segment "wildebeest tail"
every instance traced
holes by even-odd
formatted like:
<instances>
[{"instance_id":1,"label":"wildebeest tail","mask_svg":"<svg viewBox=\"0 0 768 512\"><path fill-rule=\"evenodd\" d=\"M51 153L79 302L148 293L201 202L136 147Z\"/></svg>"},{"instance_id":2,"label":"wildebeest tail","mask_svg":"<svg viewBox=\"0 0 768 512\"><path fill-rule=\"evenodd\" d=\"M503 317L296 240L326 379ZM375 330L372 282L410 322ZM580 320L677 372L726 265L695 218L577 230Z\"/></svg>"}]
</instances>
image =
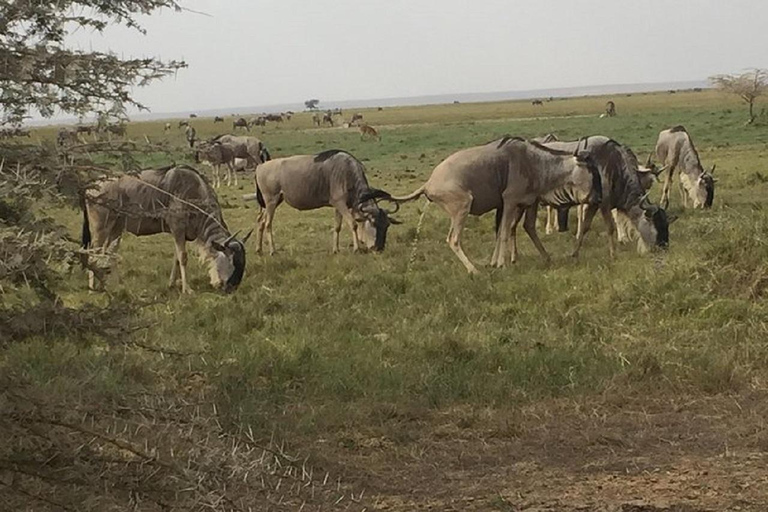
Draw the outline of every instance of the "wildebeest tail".
<instances>
[{"instance_id":1,"label":"wildebeest tail","mask_svg":"<svg viewBox=\"0 0 768 512\"><path fill-rule=\"evenodd\" d=\"M402 196L398 197L392 196L388 199L394 202L401 203L408 202L414 200L418 198L425 193L426 184L421 186L421 187L410 194L406 196Z\"/></svg>"},{"instance_id":2,"label":"wildebeest tail","mask_svg":"<svg viewBox=\"0 0 768 512\"><path fill-rule=\"evenodd\" d=\"M557 210L558 232L568 232L569 207L559 207Z\"/></svg>"},{"instance_id":3,"label":"wildebeest tail","mask_svg":"<svg viewBox=\"0 0 768 512\"><path fill-rule=\"evenodd\" d=\"M242 196L243 200L250 201L256 199L261 208L265 208L266 204L262 193L257 184L256 188L256 192L252 194L247 194Z\"/></svg>"}]
</instances>

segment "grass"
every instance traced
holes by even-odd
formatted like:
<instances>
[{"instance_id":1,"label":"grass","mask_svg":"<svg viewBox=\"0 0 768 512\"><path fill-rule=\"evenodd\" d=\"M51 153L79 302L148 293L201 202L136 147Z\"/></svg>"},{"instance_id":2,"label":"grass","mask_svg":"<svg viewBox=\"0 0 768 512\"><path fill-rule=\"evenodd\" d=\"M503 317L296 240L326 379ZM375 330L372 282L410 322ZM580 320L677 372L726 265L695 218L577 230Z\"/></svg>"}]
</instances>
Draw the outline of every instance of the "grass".
<instances>
[{"instance_id":1,"label":"grass","mask_svg":"<svg viewBox=\"0 0 768 512\"><path fill-rule=\"evenodd\" d=\"M91 400L120 400L125 394L145 390L184 393L196 389L217 406L221 422L234 428L248 424L264 435L272 432L315 439L345 428L365 428L404 411L443 411L458 406L503 412L518 405L556 397L589 397L616 390L628 395L737 393L768 378L768 309L765 296L768 283L768 214L762 205L768 190L764 158L768 147L768 128L744 125L745 111L736 99L709 92L642 94L616 98L619 117L599 120L606 97L556 100L535 108L526 101L362 110L366 120L383 134L381 143L366 142L352 129L313 129L309 114L298 114L289 122L255 131L276 157L337 147L349 150L366 164L371 184L394 193L409 192L424 182L435 165L454 151L508 134L530 136L553 132L564 140L590 134L608 135L631 146L643 159L653 147L659 130L683 123L695 139L705 166L717 165L718 189L712 211L682 211L676 191L670 211L681 216L671 229L670 251L642 257L626 246L612 262L600 220L577 261L569 259L570 234L543 237L555 261L546 268L521 234L521 261L512 268L469 277L444 242L448 221L435 205L427 208L418 238L415 232L424 203L403 206L384 254L354 255L349 248L331 256L331 210L300 213L282 205L275 219L276 257L256 256L251 244L245 281L233 296L210 293L205 270L196 263L191 266L193 297L165 288L174 250L168 237L126 238L121 246L120 283L111 285L112 300L153 303L142 309L140 320L153 326L138 335L144 345L203 355L167 359L140 349L116 352L68 338L36 339L0 352L0 371L14 371L43 392L72 393L82 381L90 382ZM239 200L252 187L250 179L219 193L229 227L246 230L253 226L258 209ZM464 245L470 259L484 264L492 251L492 218L469 219ZM177 149L170 160L191 162L180 129L163 134L163 122L131 123L129 138L168 139ZM107 303L107 296L86 293L86 277L74 271L61 285L67 304ZM232 127L194 119L199 136L208 137ZM78 233L79 212L51 211ZM168 155L146 156L147 165L168 163ZM55 128L35 130L34 137L52 138Z\"/></svg>"}]
</instances>

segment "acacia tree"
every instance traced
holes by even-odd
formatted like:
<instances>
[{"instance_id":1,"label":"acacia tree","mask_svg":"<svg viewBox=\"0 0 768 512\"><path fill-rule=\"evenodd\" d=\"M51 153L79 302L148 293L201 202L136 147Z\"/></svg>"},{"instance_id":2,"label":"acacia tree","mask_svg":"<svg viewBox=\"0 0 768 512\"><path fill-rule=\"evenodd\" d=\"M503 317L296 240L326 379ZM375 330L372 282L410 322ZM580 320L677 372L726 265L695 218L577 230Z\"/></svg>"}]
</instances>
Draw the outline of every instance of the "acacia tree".
<instances>
[{"instance_id":1,"label":"acacia tree","mask_svg":"<svg viewBox=\"0 0 768 512\"><path fill-rule=\"evenodd\" d=\"M320 100L318 99L309 99L304 102L305 106L308 110L314 110L318 109L318 107Z\"/></svg>"},{"instance_id":2,"label":"acacia tree","mask_svg":"<svg viewBox=\"0 0 768 512\"><path fill-rule=\"evenodd\" d=\"M710 77L710 81L715 87L724 91L738 95L749 107L749 119L747 124L751 124L755 121L754 104L757 98L768 90L768 70L755 68L741 74L727 75L717 75Z\"/></svg>"}]
</instances>

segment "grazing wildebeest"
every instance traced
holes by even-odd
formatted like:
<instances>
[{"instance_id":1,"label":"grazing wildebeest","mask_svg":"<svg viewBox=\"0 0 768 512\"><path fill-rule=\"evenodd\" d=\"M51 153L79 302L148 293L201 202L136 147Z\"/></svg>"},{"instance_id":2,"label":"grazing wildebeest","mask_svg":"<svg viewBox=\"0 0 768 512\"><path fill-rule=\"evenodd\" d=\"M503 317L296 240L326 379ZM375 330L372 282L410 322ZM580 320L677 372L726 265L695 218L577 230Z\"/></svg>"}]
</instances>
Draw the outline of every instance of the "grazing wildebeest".
<instances>
[{"instance_id":1,"label":"grazing wildebeest","mask_svg":"<svg viewBox=\"0 0 768 512\"><path fill-rule=\"evenodd\" d=\"M143 171L136 175L127 175L101 181L96 188L88 191L83 201L84 217L81 245L104 252L118 246L122 235L126 231L138 236L169 233L173 236L175 244L175 256L170 278L170 287L176 282L177 270L180 274L183 293L191 293L186 274L187 258L186 241L198 242L201 257L209 263L211 285L226 292L234 291L242 280L246 264L244 243L250 234L241 241L227 229L215 192L198 172L188 166L171 166L160 169ZM104 277L101 271L89 270L89 287L95 290L97 278L103 285Z\"/></svg>"},{"instance_id":2,"label":"grazing wildebeest","mask_svg":"<svg viewBox=\"0 0 768 512\"><path fill-rule=\"evenodd\" d=\"M246 119L241 117L240 118L233 120L233 131L237 128L244 128L248 131L250 131L250 128L248 123Z\"/></svg>"},{"instance_id":3,"label":"grazing wildebeest","mask_svg":"<svg viewBox=\"0 0 768 512\"><path fill-rule=\"evenodd\" d=\"M250 166L255 167L267 161L271 158L268 151L262 141L256 137L248 136L225 135L219 135L208 142L218 142L231 148L233 152L234 158L242 158L247 160Z\"/></svg>"},{"instance_id":4,"label":"grazing wildebeest","mask_svg":"<svg viewBox=\"0 0 768 512\"><path fill-rule=\"evenodd\" d=\"M615 242L614 238L615 226L611 210L615 209L625 216L632 227L639 234L637 249L641 254L655 248L667 248L669 241L669 224L676 219L668 217L664 209L650 203L647 199L647 193L641 182L638 160L631 150L612 139L601 136L591 136L578 141L546 143L547 147L566 151L584 147L599 170L602 186L601 201L597 204L589 204L583 212L577 235L576 247L572 255L577 256L585 235L589 230L595 214L599 209L608 229L610 256L615 256ZM564 227L562 221L567 219L567 210L564 217L558 212L561 229Z\"/></svg>"},{"instance_id":5,"label":"grazing wildebeest","mask_svg":"<svg viewBox=\"0 0 768 512\"><path fill-rule=\"evenodd\" d=\"M258 126L266 126L266 118L262 116L258 116L260 117L254 117L252 118L248 121L249 125L253 127Z\"/></svg>"},{"instance_id":6,"label":"grazing wildebeest","mask_svg":"<svg viewBox=\"0 0 768 512\"><path fill-rule=\"evenodd\" d=\"M713 176L715 166L713 165L710 171L705 171L702 165L697 151L689 134L683 126L677 126L660 132L655 150L657 159L668 168L668 173L664 182L660 204L666 208L669 203L669 194L675 170L680 168L680 191L684 206L688 206L688 197L692 202L693 208L708 208L712 206L714 196L715 180Z\"/></svg>"},{"instance_id":7,"label":"grazing wildebeest","mask_svg":"<svg viewBox=\"0 0 768 512\"><path fill-rule=\"evenodd\" d=\"M359 126L359 130L361 134L361 140L363 140L366 135L372 138L374 138L380 141L381 139L379 134L374 128L367 124L364 123Z\"/></svg>"},{"instance_id":8,"label":"grazing wildebeest","mask_svg":"<svg viewBox=\"0 0 768 512\"><path fill-rule=\"evenodd\" d=\"M224 118L220 116L215 116L213 122L216 123L222 123L224 122Z\"/></svg>"},{"instance_id":9,"label":"grazing wildebeest","mask_svg":"<svg viewBox=\"0 0 768 512\"><path fill-rule=\"evenodd\" d=\"M62 126L57 133L57 137L56 141L58 146L74 145L79 143L79 141L76 130L67 128Z\"/></svg>"},{"instance_id":10,"label":"grazing wildebeest","mask_svg":"<svg viewBox=\"0 0 768 512\"><path fill-rule=\"evenodd\" d=\"M332 117L332 113L327 112L323 115L322 120L323 124L330 124L330 126L334 126L334 122Z\"/></svg>"},{"instance_id":11,"label":"grazing wildebeest","mask_svg":"<svg viewBox=\"0 0 768 512\"><path fill-rule=\"evenodd\" d=\"M613 117L617 115L615 103L611 100L609 100L606 104L605 110L605 114L609 117Z\"/></svg>"},{"instance_id":12,"label":"grazing wildebeest","mask_svg":"<svg viewBox=\"0 0 768 512\"><path fill-rule=\"evenodd\" d=\"M265 117L266 121L270 121L275 122L282 123L284 120L281 114L267 114Z\"/></svg>"},{"instance_id":13,"label":"grazing wildebeest","mask_svg":"<svg viewBox=\"0 0 768 512\"><path fill-rule=\"evenodd\" d=\"M125 123L118 123L116 124L107 124L102 127L102 131L108 134L113 134L121 137L125 136L126 132L126 127Z\"/></svg>"},{"instance_id":14,"label":"grazing wildebeest","mask_svg":"<svg viewBox=\"0 0 768 512\"><path fill-rule=\"evenodd\" d=\"M181 129L182 127L186 127L189 126L189 122L186 120L180 120L178 123L178 127L176 128Z\"/></svg>"},{"instance_id":15,"label":"grazing wildebeest","mask_svg":"<svg viewBox=\"0 0 768 512\"><path fill-rule=\"evenodd\" d=\"M189 125L185 128L185 137L188 143L190 148L193 148L196 140L196 130L193 126Z\"/></svg>"},{"instance_id":16,"label":"grazing wildebeest","mask_svg":"<svg viewBox=\"0 0 768 512\"><path fill-rule=\"evenodd\" d=\"M353 125L354 125L355 122L364 120L363 119L363 115L359 113L354 113L349 123L351 127Z\"/></svg>"},{"instance_id":17,"label":"grazing wildebeest","mask_svg":"<svg viewBox=\"0 0 768 512\"><path fill-rule=\"evenodd\" d=\"M459 259L470 273L477 273L477 269L464 252L461 245L461 234L468 214L479 216L496 209L497 238L491 261L492 266L502 267L509 261L508 244L512 263L517 260L516 227L525 213L524 228L543 258L548 261L549 257L537 235L535 227L537 209L540 200L559 205L598 202L601 190L599 173L590 161L579 154L555 150L534 142L512 137L506 137L484 145L462 150L448 157L434 169L428 181L421 187L407 196L389 198L396 203L411 201L423 195L443 208L452 220L446 241Z\"/></svg>"},{"instance_id":18,"label":"grazing wildebeest","mask_svg":"<svg viewBox=\"0 0 768 512\"><path fill-rule=\"evenodd\" d=\"M77 134L88 134L88 135L92 134L95 128L95 127L88 125L79 125L75 127L75 129Z\"/></svg>"},{"instance_id":19,"label":"grazing wildebeest","mask_svg":"<svg viewBox=\"0 0 768 512\"><path fill-rule=\"evenodd\" d=\"M315 112L312 117L313 124L314 126L319 127L321 126L321 121L322 119L319 113Z\"/></svg>"},{"instance_id":20,"label":"grazing wildebeest","mask_svg":"<svg viewBox=\"0 0 768 512\"><path fill-rule=\"evenodd\" d=\"M535 99L531 101L531 104L535 106L539 106L543 105L543 104L542 100L538 99Z\"/></svg>"},{"instance_id":21,"label":"grazing wildebeest","mask_svg":"<svg viewBox=\"0 0 768 512\"><path fill-rule=\"evenodd\" d=\"M343 112L341 108L336 108L330 113L335 116L343 116Z\"/></svg>"},{"instance_id":22,"label":"grazing wildebeest","mask_svg":"<svg viewBox=\"0 0 768 512\"><path fill-rule=\"evenodd\" d=\"M282 201L299 210L310 210L329 206L335 208L335 224L333 236L333 253L339 252L339 233L344 220L352 232L354 252L360 250L360 237L367 248L379 251L384 251L388 227L399 222L389 217L390 212L378 207L377 199L389 197L387 192L369 187L363 164L352 155L342 150L329 150L316 155L301 155L276 159L259 166L256 170L256 193L244 197L244 199L257 199L262 208L258 221L257 237L258 251L262 251L263 235L266 230L271 254L275 252L272 227L275 210Z\"/></svg>"},{"instance_id":23,"label":"grazing wildebeest","mask_svg":"<svg viewBox=\"0 0 768 512\"><path fill-rule=\"evenodd\" d=\"M205 141L199 144L195 152L195 162L207 162L213 169L213 187L218 189L221 185L220 169L221 165L226 165L227 170L226 175L227 186L231 186L232 176L234 174L235 187L238 185L237 178L234 168L235 155L232 147L215 140L213 141Z\"/></svg>"},{"instance_id":24,"label":"grazing wildebeest","mask_svg":"<svg viewBox=\"0 0 768 512\"><path fill-rule=\"evenodd\" d=\"M192 113L192 114L189 115L189 118L193 119L198 117L197 114Z\"/></svg>"},{"instance_id":25,"label":"grazing wildebeest","mask_svg":"<svg viewBox=\"0 0 768 512\"><path fill-rule=\"evenodd\" d=\"M166 122L164 126L164 132L167 132L171 130L172 128L172 126L170 122Z\"/></svg>"}]
</instances>

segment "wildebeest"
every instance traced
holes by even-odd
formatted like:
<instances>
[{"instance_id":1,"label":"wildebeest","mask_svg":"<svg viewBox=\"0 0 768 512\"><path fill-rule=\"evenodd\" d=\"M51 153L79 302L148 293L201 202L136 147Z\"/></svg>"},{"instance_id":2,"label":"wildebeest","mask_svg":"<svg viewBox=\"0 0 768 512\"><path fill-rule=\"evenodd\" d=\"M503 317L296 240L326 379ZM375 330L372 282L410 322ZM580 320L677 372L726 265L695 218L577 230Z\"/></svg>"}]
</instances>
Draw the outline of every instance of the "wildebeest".
<instances>
[{"instance_id":1,"label":"wildebeest","mask_svg":"<svg viewBox=\"0 0 768 512\"><path fill-rule=\"evenodd\" d=\"M351 125L349 126L354 125L355 122L364 120L363 119L363 115L360 113L354 113L349 123Z\"/></svg>"},{"instance_id":2,"label":"wildebeest","mask_svg":"<svg viewBox=\"0 0 768 512\"><path fill-rule=\"evenodd\" d=\"M611 100L609 100L606 104L605 109L605 113L608 117L612 117L617 116L615 103Z\"/></svg>"},{"instance_id":3,"label":"wildebeest","mask_svg":"<svg viewBox=\"0 0 768 512\"><path fill-rule=\"evenodd\" d=\"M192 118L193 119L198 117L197 114L191 113L193 114L189 114L189 118Z\"/></svg>"},{"instance_id":4,"label":"wildebeest","mask_svg":"<svg viewBox=\"0 0 768 512\"><path fill-rule=\"evenodd\" d=\"M714 196L715 180L713 176L715 168L714 164L709 172L705 171L702 165L697 151L689 134L683 126L677 126L660 132L655 150L657 159L669 169L664 182L660 204L666 208L669 203L669 193L675 170L680 168L680 191L684 206L688 206L688 197L692 202L693 208L708 208L712 206Z\"/></svg>"},{"instance_id":5,"label":"wildebeest","mask_svg":"<svg viewBox=\"0 0 768 512\"><path fill-rule=\"evenodd\" d=\"M268 121L282 123L284 120L281 114L267 114L267 115L263 117Z\"/></svg>"},{"instance_id":6,"label":"wildebeest","mask_svg":"<svg viewBox=\"0 0 768 512\"><path fill-rule=\"evenodd\" d=\"M58 146L65 146L77 144L79 143L79 141L76 130L65 127L62 127L58 130L57 135L56 142Z\"/></svg>"},{"instance_id":7,"label":"wildebeest","mask_svg":"<svg viewBox=\"0 0 768 512\"><path fill-rule=\"evenodd\" d=\"M182 127L186 127L189 126L189 122L186 120L180 120L178 123L178 127L176 128L181 129Z\"/></svg>"},{"instance_id":8,"label":"wildebeest","mask_svg":"<svg viewBox=\"0 0 768 512\"><path fill-rule=\"evenodd\" d=\"M219 116L215 116L213 121L214 125L216 123L223 123L224 121L223 117Z\"/></svg>"},{"instance_id":9,"label":"wildebeest","mask_svg":"<svg viewBox=\"0 0 768 512\"><path fill-rule=\"evenodd\" d=\"M232 176L234 174L235 187L237 184L237 176L234 170L234 165L235 155L232 147L215 140L213 141L205 141L199 144L195 152L195 162L205 162L211 165L213 169L213 187L218 189L221 185L220 166L225 165L227 169L226 174L226 178L227 186L231 186Z\"/></svg>"},{"instance_id":10,"label":"wildebeest","mask_svg":"<svg viewBox=\"0 0 768 512\"><path fill-rule=\"evenodd\" d=\"M668 217L664 209L647 201L647 193L640 180L638 160L633 152L627 147L607 137L599 136L591 136L578 141L546 143L547 147L567 151L583 147L588 153L600 172L602 187L602 197L599 204L590 204L583 213L573 256L577 255L585 235L589 230L595 213L600 210L608 230L610 255L615 256L615 242L614 238L615 226L611 210L616 209L627 218L631 225L639 234L637 250L642 253L654 248L667 248L669 241L668 225L675 219Z\"/></svg>"},{"instance_id":11,"label":"wildebeest","mask_svg":"<svg viewBox=\"0 0 768 512\"><path fill-rule=\"evenodd\" d=\"M537 209L540 200L559 205L598 202L601 190L598 171L589 160L570 152L558 151L534 142L514 137L506 137L483 145L462 150L449 156L434 169L428 181L421 187L407 196L389 198L396 203L411 201L423 195L443 208L452 220L446 241L459 259L470 273L477 273L477 269L464 252L461 245L461 234L468 214L479 216L496 209L497 238L491 261L492 266L503 267L510 259L513 264L517 260L516 227L525 213L524 228L543 258L548 261L549 257L537 235L535 227Z\"/></svg>"},{"instance_id":12,"label":"wildebeest","mask_svg":"<svg viewBox=\"0 0 768 512\"><path fill-rule=\"evenodd\" d=\"M108 124L101 127L101 131L109 134L113 134L121 137L125 136L126 132L126 127L125 123L116 123L114 124Z\"/></svg>"},{"instance_id":13,"label":"wildebeest","mask_svg":"<svg viewBox=\"0 0 768 512\"><path fill-rule=\"evenodd\" d=\"M233 131L237 128L244 128L248 131L250 131L250 128L248 123L246 119L241 117L234 120L233 121Z\"/></svg>"},{"instance_id":14,"label":"wildebeest","mask_svg":"<svg viewBox=\"0 0 768 512\"><path fill-rule=\"evenodd\" d=\"M0 129L0 139L12 138L17 137L31 137L30 131L26 129L19 127L13 127L7 128Z\"/></svg>"},{"instance_id":15,"label":"wildebeest","mask_svg":"<svg viewBox=\"0 0 768 512\"><path fill-rule=\"evenodd\" d=\"M321 121L322 119L319 113L315 112L312 117L312 121L314 126L316 127L320 127L321 125Z\"/></svg>"},{"instance_id":16,"label":"wildebeest","mask_svg":"<svg viewBox=\"0 0 768 512\"><path fill-rule=\"evenodd\" d=\"M241 241L236 239L236 234L231 234L225 224L215 192L198 172L188 166L171 166L159 169L143 171L136 175L126 175L101 181L98 186L84 194L82 244L85 249L91 248L105 252L118 246L122 235L126 231L138 236L169 233L173 236L175 244L175 256L170 278L170 287L175 283L178 270L181 277L182 291L189 294L192 290L188 284L186 272L187 258L186 241L198 242L201 256L210 266L210 281L212 286L226 292L234 291L242 280L246 265L244 244L250 233ZM95 290L97 278L103 285L104 276L101 271L89 270L89 287Z\"/></svg>"},{"instance_id":17,"label":"wildebeest","mask_svg":"<svg viewBox=\"0 0 768 512\"><path fill-rule=\"evenodd\" d=\"M361 134L361 140L363 140L366 135L372 138L374 138L380 141L381 139L379 134L374 128L367 124L364 123L359 126L359 130Z\"/></svg>"},{"instance_id":18,"label":"wildebeest","mask_svg":"<svg viewBox=\"0 0 768 512\"><path fill-rule=\"evenodd\" d=\"M166 122L164 126L164 132L167 132L171 130L172 128L172 126L170 122Z\"/></svg>"},{"instance_id":19,"label":"wildebeest","mask_svg":"<svg viewBox=\"0 0 768 512\"><path fill-rule=\"evenodd\" d=\"M188 143L190 148L193 148L196 140L196 130L193 126L189 125L185 128L185 137Z\"/></svg>"},{"instance_id":20,"label":"wildebeest","mask_svg":"<svg viewBox=\"0 0 768 512\"><path fill-rule=\"evenodd\" d=\"M384 250L389 225L400 223L389 216L390 212L378 207L377 199L389 197L389 193L369 187L363 164L352 155L342 150L329 150L316 155L301 155L276 159L259 166L256 171L256 193L243 197L247 199L257 199L262 208L258 221L257 236L258 252L262 251L263 235L266 230L271 254L275 252L272 227L275 210L282 201L299 210L310 210L329 206L335 208L335 225L333 235L333 253L339 252L339 237L342 221L346 222L352 233L354 251L360 251L360 237L367 247L379 251Z\"/></svg>"},{"instance_id":21,"label":"wildebeest","mask_svg":"<svg viewBox=\"0 0 768 512\"><path fill-rule=\"evenodd\" d=\"M264 144L260 139L250 136L239 136L226 134L224 135L219 135L208 142L218 142L231 148L233 152L234 158L239 158L246 159L251 167L255 167L271 159L269 152Z\"/></svg>"},{"instance_id":22,"label":"wildebeest","mask_svg":"<svg viewBox=\"0 0 768 512\"><path fill-rule=\"evenodd\" d=\"M260 117L255 117L251 118L248 122L250 126L254 127L255 126L265 126L266 124L266 118L262 116L258 116Z\"/></svg>"},{"instance_id":23,"label":"wildebeest","mask_svg":"<svg viewBox=\"0 0 768 512\"><path fill-rule=\"evenodd\" d=\"M543 105L543 104L542 100L538 99L535 99L531 101L531 104L535 106L539 106Z\"/></svg>"},{"instance_id":24,"label":"wildebeest","mask_svg":"<svg viewBox=\"0 0 768 512\"><path fill-rule=\"evenodd\" d=\"M334 126L334 123L331 112L327 112L323 115L322 119L322 123L325 124L330 124L330 126Z\"/></svg>"}]
</instances>

